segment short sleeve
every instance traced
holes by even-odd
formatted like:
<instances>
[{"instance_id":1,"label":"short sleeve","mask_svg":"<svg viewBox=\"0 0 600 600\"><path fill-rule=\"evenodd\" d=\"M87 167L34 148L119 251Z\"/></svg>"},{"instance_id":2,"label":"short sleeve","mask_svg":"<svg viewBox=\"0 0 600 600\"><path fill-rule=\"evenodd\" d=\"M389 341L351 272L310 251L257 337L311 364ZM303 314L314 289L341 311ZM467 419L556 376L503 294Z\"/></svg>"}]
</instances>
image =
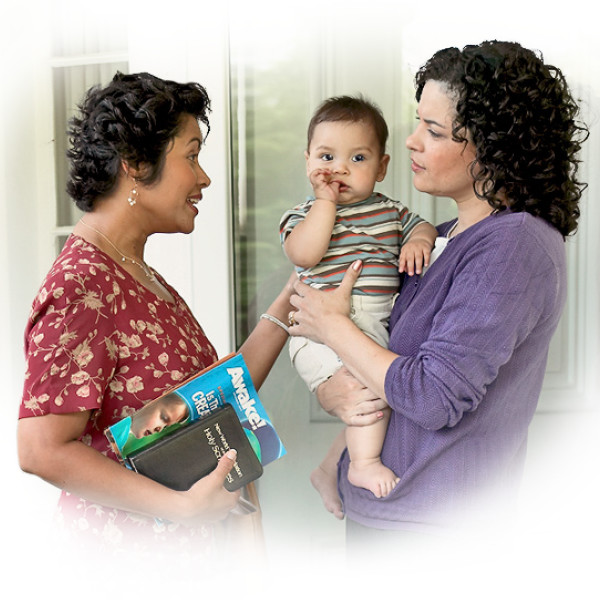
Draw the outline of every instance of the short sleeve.
<instances>
[{"instance_id":1,"label":"short sleeve","mask_svg":"<svg viewBox=\"0 0 600 600\"><path fill-rule=\"evenodd\" d=\"M98 276L97 267L92 265L87 269L70 270L66 264L67 269L57 269L50 273L33 303L32 311L25 334L26 371L20 417L91 410L100 408L105 390L116 366L118 355L117 346L114 341L115 330L112 305L119 292L117 283Z\"/></svg>"},{"instance_id":2,"label":"short sleeve","mask_svg":"<svg viewBox=\"0 0 600 600\"><path fill-rule=\"evenodd\" d=\"M280 221L280 238L282 245L285 241L285 240L289 234L295 227L299 223L303 221L307 214L315 198L310 198L310 199L285 212Z\"/></svg>"},{"instance_id":3,"label":"short sleeve","mask_svg":"<svg viewBox=\"0 0 600 600\"><path fill-rule=\"evenodd\" d=\"M407 208L400 204L399 209L400 224L402 229L402 235L401 239L403 243L407 241L415 227L421 223L425 222L425 220L415 213L408 210Z\"/></svg>"}]
</instances>

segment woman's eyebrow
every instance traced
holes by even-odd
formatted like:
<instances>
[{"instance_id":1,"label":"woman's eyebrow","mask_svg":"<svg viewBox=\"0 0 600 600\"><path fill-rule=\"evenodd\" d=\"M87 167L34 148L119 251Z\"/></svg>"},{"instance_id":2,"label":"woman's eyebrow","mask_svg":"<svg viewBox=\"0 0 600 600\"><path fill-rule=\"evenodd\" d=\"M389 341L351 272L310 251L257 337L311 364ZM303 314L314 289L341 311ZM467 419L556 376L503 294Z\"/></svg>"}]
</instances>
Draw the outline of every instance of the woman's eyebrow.
<instances>
[{"instance_id":1,"label":"woman's eyebrow","mask_svg":"<svg viewBox=\"0 0 600 600\"><path fill-rule=\"evenodd\" d=\"M445 125L443 125L435 120L433 119L422 118L422 119L426 124L430 125L434 125L443 129L446 129ZM416 115L417 119L421 120L421 118L417 110Z\"/></svg>"},{"instance_id":2,"label":"woman's eyebrow","mask_svg":"<svg viewBox=\"0 0 600 600\"><path fill-rule=\"evenodd\" d=\"M429 125L434 125L440 128L445 129L446 127L438 122L432 119L423 119L425 123L426 123Z\"/></svg>"}]
</instances>

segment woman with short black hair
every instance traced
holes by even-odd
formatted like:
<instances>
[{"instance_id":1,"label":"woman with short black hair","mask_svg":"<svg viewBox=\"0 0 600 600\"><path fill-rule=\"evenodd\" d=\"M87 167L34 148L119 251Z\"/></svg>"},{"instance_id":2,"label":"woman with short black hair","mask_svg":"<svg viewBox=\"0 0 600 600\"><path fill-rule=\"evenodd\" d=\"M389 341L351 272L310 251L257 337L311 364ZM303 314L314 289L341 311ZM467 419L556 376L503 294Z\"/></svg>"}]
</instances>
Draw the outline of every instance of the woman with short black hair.
<instances>
[{"instance_id":1,"label":"woman with short black hair","mask_svg":"<svg viewBox=\"0 0 600 600\"><path fill-rule=\"evenodd\" d=\"M237 504L239 492L229 493L222 485L235 460L235 453L224 455L216 469L185 492L174 491L120 465L104 433L105 429L217 360L216 352L183 299L165 279L144 261L144 247L149 236L158 233L192 233L198 212L196 206L211 181L197 160L205 138L199 123L208 128L209 99L203 87L196 83L181 84L144 74L118 75L106 87L90 89L71 125L69 194L85 213L75 227L36 296L26 330L26 373L18 431L20 466L62 489L60 516L68 530L97 538L107 547L211 552L211 523L225 519ZM256 387L262 383L288 337L284 327L277 326L289 312L290 287L286 286L269 308L269 319L262 319L241 348Z\"/></svg>"}]
</instances>

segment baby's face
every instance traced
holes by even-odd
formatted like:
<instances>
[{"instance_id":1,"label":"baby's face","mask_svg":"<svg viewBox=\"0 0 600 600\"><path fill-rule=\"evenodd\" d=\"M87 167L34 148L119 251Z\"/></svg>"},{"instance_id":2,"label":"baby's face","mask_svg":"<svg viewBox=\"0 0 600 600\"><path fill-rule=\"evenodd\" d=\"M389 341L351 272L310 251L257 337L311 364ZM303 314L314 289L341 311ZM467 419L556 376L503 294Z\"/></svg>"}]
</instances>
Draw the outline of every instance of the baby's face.
<instances>
[{"instance_id":1,"label":"baby's face","mask_svg":"<svg viewBox=\"0 0 600 600\"><path fill-rule=\"evenodd\" d=\"M385 177L389 156L381 153L378 141L372 126L363 122L333 121L335 122L322 122L315 127L309 149L306 155L307 175L317 169L327 169L331 174L331 180L339 183L340 195L339 204L350 204L364 200L372 194L376 183Z\"/></svg>"},{"instance_id":2,"label":"baby's face","mask_svg":"<svg viewBox=\"0 0 600 600\"><path fill-rule=\"evenodd\" d=\"M131 431L136 438L144 437L156 433L160 431L169 425L181 421L187 417L188 413L187 407L183 401L175 402L159 399L142 408L135 413L132 418Z\"/></svg>"}]
</instances>

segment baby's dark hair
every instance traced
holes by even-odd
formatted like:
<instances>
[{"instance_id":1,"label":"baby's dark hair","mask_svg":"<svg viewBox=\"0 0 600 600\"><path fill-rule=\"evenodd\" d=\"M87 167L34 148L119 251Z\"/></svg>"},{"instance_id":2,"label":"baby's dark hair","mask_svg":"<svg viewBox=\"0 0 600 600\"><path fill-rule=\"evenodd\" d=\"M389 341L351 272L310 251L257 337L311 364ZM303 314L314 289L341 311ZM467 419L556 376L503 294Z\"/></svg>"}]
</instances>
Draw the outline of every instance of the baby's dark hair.
<instances>
[{"instance_id":1,"label":"baby's dark hair","mask_svg":"<svg viewBox=\"0 0 600 600\"><path fill-rule=\"evenodd\" d=\"M125 75L118 72L106 87L95 86L89 90L79 108L79 114L71 119L68 130L70 145L67 155L70 161L70 169L67 191L81 210L91 212L96 200L111 193L116 185L122 161L141 172L138 180L149 185L160 178L169 145L180 130L183 115L191 115L210 129L207 115L210 110L210 101L205 89L197 83L180 84L173 81L164 80L147 73Z\"/></svg>"},{"instance_id":2,"label":"baby's dark hair","mask_svg":"<svg viewBox=\"0 0 600 600\"><path fill-rule=\"evenodd\" d=\"M580 147L589 134L586 126L577 120L579 108L572 96L562 72L556 67L544 64L542 56L513 42L487 41L477 45L439 50L416 74L416 97L419 101L426 82L432 80L445 85L451 98L457 101L452 135L456 141L466 142L468 131L475 146L476 160L471 166L476 194L497 210L508 208L517 212L528 212L546 220L566 236L575 231L580 213L579 202L586 185L577 180Z\"/></svg>"},{"instance_id":3,"label":"baby's dark hair","mask_svg":"<svg viewBox=\"0 0 600 600\"><path fill-rule=\"evenodd\" d=\"M315 127L319 124L325 122L364 122L372 126L380 146L380 153L384 155L388 136L388 128L381 110L377 105L361 96L354 97L350 96L340 96L327 99L318 107L309 124L307 135L307 148L310 148Z\"/></svg>"}]
</instances>

